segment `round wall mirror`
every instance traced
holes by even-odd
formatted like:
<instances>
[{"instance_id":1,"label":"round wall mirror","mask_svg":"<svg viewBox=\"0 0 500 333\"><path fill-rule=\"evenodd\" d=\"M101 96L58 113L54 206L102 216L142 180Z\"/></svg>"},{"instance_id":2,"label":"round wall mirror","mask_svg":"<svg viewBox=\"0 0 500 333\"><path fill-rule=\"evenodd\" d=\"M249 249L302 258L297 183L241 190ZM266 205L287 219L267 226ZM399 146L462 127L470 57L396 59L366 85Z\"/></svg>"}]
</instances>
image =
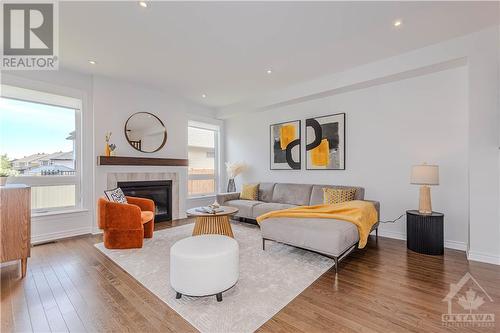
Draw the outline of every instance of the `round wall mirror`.
<instances>
[{"instance_id":1,"label":"round wall mirror","mask_svg":"<svg viewBox=\"0 0 500 333\"><path fill-rule=\"evenodd\" d=\"M161 149L165 145L167 138L167 132L163 123L159 118L152 114L147 112L138 112L129 117L125 125L125 135L130 145L137 150L142 152L149 153L155 152Z\"/></svg>"}]
</instances>

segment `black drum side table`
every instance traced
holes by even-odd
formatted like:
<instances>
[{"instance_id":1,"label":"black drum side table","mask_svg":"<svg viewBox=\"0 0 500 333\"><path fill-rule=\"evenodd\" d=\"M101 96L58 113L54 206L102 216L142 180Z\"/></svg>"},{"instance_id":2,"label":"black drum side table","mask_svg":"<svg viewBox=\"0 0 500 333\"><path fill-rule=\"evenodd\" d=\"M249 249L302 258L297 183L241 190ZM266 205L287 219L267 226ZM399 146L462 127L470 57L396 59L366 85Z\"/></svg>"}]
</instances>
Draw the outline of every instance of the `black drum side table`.
<instances>
[{"instance_id":1,"label":"black drum side table","mask_svg":"<svg viewBox=\"0 0 500 333\"><path fill-rule=\"evenodd\" d=\"M407 248L413 251L424 254L433 255L443 255L444 251L444 214L436 212L432 212L432 214L422 214L417 211L419 210L407 210Z\"/></svg>"}]
</instances>

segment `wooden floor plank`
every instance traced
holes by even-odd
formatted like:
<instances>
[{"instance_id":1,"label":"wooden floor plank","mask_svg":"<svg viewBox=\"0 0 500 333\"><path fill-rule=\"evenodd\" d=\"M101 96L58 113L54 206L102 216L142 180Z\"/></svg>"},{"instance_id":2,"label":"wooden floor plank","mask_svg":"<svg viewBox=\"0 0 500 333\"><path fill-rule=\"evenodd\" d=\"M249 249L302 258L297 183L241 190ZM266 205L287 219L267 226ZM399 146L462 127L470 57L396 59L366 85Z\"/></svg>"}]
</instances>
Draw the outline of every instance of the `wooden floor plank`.
<instances>
[{"instance_id":1,"label":"wooden floor plank","mask_svg":"<svg viewBox=\"0 0 500 333\"><path fill-rule=\"evenodd\" d=\"M85 332L86 330L84 325L77 313L73 305L67 295L51 266L44 266L43 271L44 275L52 291L52 293L57 304L61 314L70 332Z\"/></svg>"},{"instance_id":2,"label":"wooden floor plank","mask_svg":"<svg viewBox=\"0 0 500 333\"><path fill-rule=\"evenodd\" d=\"M69 331L49 285L43 272L44 268L47 264L43 255L44 248L42 246L39 253L39 262L31 266L31 273L43 307L51 331L56 332L67 332Z\"/></svg>"},{"instance_id":3,"label":"wooden floor plank","mask_svg":"<svg viewBox=\"0 0 500 333\"><path fill-rule=\"evenodd\" d=\"M101 324L101 330L107 330L129 332L138 331L135 326L125 314L117 303L113 300L111 295L107 291L105 287L105 281L96 280L89 272L91 263L85 263L83 266L76 263L64 264L64 269L74 285L78 288L89 305L95 310L94 314L98 317Z\"/></svg>"},{"instance_id":4,"label":"wooden floor plank","mask_svg":"<svg viewBox=\"0 0 500 333\"><path fill-rule=\"evenodd\" d=\"M103 331L106 326L103 321L102 316L99 316L98 309L91 306L88 303L80 293L80 288L74 285L62 266L57 263L53 263L52 268L62 286L75 309L84 326L86 331L93 332Z\"/></svg>"},{"instance_id":5,"label":"wooden floor plank","mask_svg":"<svg viewBox=\"0 0 500 333\"><path fill-rule=\"evenodd\" d=\"M109 296L108 301L108 306L115 308L124 316L128 319L128 322L132 324L134 330L141 332L149 332L157 330L141 313L132 302L133 300L123 295L114 285L112 279L107 279L105 275L101 274L100 272L105 269L87 250L83 254L89 264L86 270L89 277L99 283L101 288L101 291ZM82 244L75 242L72 247L83 249L81 248Z\"/></svg>"},{"instance_id":6,"label":"wooden floor plank","mask_svg":"<svg viewBox=\"0 0 500 333\"><path fill-rule=\"evenodd\" d=\"M158 305L162 301L154 302L150 302L150 297L145 299L149 300L144 302L144 295L154 295L143 288L137 288L137 281L116 265L112 263L103 255L99 252L93 251L87 253L95 260L99 262L97 269L101 275L113 285L119 293L132 303L139 306L134 306L146 320L158 330L162 332L175 332L179 330L178 324L183 324L185 321L179 316L175 314L166 321L165 314ZM176 321L174 317L178 317Z\"/></svg>"},{"instance_id":7,"label":"wooden floor plank","mask_svg":"<svg viewBox=\"0 0 500 333\"><path fill-rule=\"evenodd\" d=\"M29 332L33 330L32 328L30 315L21 278L16 274L11 274L10 279L10 288L11 292L10 296L12 300L12 309L14 322L15 332Z\"/></svg>"},{"instance_id":8,"label":"wooden floor plank","mask_svg":"<svg viewBox=\"0 0 500 333\"><path fill-rule=\"evenodd\" d=\"M446 311L446 305L441 301L448 291L450 283L455 283L467 272L471 272L496 302L482 305L483 310L494 312L500 319L500 267L481 263L467 262L464 252L446 249L444 256L427 256L408 251L404 241L379 237L378 242L371 236L367 248L353 253L342 262L340 274L335 275L333 269L325 273L260 328L259 332L295 332L299 333L334 332L496 332L499 328L449 328L441 326L441 314ZM102 236L96 235L63 240L33 248L27 277L21 280L17 279L17 266L4 267L1 273L2 291L1 332L30 331L46 332L50 329L79 332L196 332L194 328L174 311L122 269L95 248L94 244L102 241ZM156 224L155 231L193 222L188 219Z\"/></svg>"},{"instance_id":9,"label":"wooden floor plank","mask_svg":"<svg viewBox=\"0 0 500 333\"><path fill-rule=\"evenodd\" d=\"M10 285L11 278L12 272L16 269L17 271L17 266L10 265L2 267L0 271L1 283L1 307L0 311L1 327L1 332L9 332L14 331L14 316L12 306L12 299Z\"/></svg>"},{"instance_id":10,"label":"wooden floor plank","mask_svg":"<svg viewBox=\"0 0 500 333\"><path fill-rule=\"evenodd\" d=\"M32 266L28 265L28 273L22 281L24 289L31 320L32 327L34 332L46 332L50 331L49 324L39 295L36 286L33 275L31 272L31 267Z\"/></svg>"}]
</instances>

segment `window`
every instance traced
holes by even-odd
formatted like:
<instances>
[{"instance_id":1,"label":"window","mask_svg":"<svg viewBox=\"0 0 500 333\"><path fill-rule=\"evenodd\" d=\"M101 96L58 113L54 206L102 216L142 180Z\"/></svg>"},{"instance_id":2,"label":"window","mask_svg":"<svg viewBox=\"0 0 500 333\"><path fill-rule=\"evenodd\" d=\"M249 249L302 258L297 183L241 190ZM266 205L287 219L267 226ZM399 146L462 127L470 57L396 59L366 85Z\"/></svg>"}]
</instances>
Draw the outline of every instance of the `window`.
<instances>
[{"instance_id":1,"label":"window","mask_svg":"<svg viewBox=\"0 0 500 333\"><path fill-rule=\"evenodd\" d=\"M0 150L1 160L0 173L4 176L9 176L8 183L23 183L31 186L31 204L32 212L37 213L80 208L80 161L79 157L80 147L79 141L80 135L80 118L81 100L39 92L10 86L2 85L2 95L0 99Z\"/></svg>"},{"instance_id":2,"label":"window","mask_svg":"<svg viewBox=\"0 0 500 333\"><path fill-rule=\"evenodd\" d=\"M213 195L217 192L218 168L218 149L219 131L218 127L213 125L195 122L190 122L188 128L188 157L189 161L188 176L188 195L191 197Z\"/></svg>"}]
</instances>

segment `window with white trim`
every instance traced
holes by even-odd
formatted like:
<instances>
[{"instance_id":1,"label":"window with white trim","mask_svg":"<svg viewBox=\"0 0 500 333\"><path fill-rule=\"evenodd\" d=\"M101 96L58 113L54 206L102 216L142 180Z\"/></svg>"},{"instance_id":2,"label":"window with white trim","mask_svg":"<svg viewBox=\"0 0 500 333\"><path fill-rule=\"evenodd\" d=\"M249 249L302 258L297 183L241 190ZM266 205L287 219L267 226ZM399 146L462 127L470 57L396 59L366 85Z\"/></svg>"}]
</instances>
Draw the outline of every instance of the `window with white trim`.
<instances>
[{"instance_id":1,"label":"window with white trim","mask_svg":"<svg viewBox=\"0 0 500 333\"><path fill-rule=\"evenodd\" d=\"M0 153L1 157L0 176L7 177L7 183L21 183L31 186L31 207L33 213L43 213L81 208L81 161L80 157L81 147L81 100L2 84L2 93L0 99Z\"/></svg>"},{"instance_id":2,"label":"window with white trim","mask_svg":"<svg viewBox=\"0 0 500 333\"><path fill-rule=\"evenodd\" d=\"M189 161L188 174L188 197L195 197L212 195L216 194L218 186L218 173L219 165L218 161L219 151L219 128L215 125L197 122L189 122L188 129L188 157Z\"/></svg>"}]
</instances>

